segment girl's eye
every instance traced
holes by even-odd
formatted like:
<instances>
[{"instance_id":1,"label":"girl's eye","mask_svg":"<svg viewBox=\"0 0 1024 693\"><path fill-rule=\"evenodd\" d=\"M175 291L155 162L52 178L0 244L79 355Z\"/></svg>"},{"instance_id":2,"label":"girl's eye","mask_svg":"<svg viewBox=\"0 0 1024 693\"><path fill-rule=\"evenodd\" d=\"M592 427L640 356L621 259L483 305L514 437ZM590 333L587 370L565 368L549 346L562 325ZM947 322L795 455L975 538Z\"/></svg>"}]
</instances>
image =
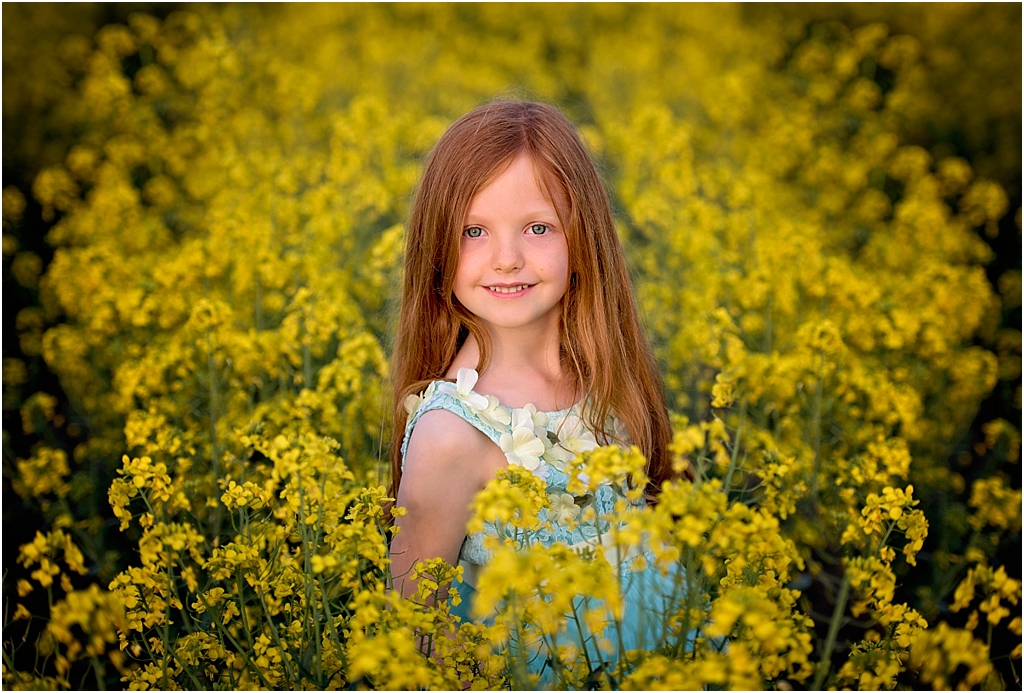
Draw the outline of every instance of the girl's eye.
<instances>
[{"instance_id":1,"label":"girl's eye","mask_svg":"<svg viewBox=\"0 0 1024 693\"><path fill-rule=\"evenodd\" d=\"M471 238L479 238L482 234L482 229L478 227L470 227L464 230L464 235Z\"/></svg>"},{"instance_id":2,"label":"girl's eye","mask_svg":"<svg viewBox=\"0 0 1024 693\"><path fill-rule=\"evenodd\" d=\"M548 225L542 224L533 224L530 228L530 233L534 235L542 235L546 233L549 229Z\"/></svg>"}]
</instances>

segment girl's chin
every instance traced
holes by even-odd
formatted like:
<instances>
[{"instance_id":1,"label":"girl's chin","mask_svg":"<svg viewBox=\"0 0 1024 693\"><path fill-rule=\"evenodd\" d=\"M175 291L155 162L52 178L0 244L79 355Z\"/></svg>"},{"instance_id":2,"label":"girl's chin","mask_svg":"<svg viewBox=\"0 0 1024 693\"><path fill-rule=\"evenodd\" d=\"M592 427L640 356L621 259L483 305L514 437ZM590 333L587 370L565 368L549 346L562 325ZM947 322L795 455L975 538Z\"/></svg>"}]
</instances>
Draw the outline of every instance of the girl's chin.
<instances>
[{"instance_id":1,"label":"girl's chin","mask_svg":"<svg viewBox=\"0 0 1024 693\"><path fill-rule=\"evenodd\" d=\"M491 311L477 316L485 327L493 334L501 332L507 333L521 330L533 332L539 330L553 330L557 331L560 312L556 310L543 313L539 315L531 313L527 314L503 313L499 311Z\"/></svg>"}]
</instances>

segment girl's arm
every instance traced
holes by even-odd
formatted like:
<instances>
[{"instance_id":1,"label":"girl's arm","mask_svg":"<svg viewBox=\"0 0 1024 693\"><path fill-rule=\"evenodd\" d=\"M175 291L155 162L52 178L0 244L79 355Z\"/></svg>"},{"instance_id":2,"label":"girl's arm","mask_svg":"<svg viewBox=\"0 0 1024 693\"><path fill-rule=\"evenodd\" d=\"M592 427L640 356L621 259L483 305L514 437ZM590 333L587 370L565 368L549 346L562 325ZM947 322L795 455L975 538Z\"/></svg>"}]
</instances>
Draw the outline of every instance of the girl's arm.
<instances>
[{"instance_id":1,"label":"girl's arm","mask_svg":"<svg viewBox=\"0 0 1024 693\"><path fill-rule=\"evenodd\" d=\"M415 563L440 557L452 566L456 565L471 514L470 506L474 496L493 476L494 470L505 464L504 454L485 435L457 416L443 409L424 413L416 424L409 441L396 504L406 509L406 514L396 520L399 530L391 544L392 573L395 587L405 596L416 593L416 583L410 578Z\"/></svg>"}]
</instances>

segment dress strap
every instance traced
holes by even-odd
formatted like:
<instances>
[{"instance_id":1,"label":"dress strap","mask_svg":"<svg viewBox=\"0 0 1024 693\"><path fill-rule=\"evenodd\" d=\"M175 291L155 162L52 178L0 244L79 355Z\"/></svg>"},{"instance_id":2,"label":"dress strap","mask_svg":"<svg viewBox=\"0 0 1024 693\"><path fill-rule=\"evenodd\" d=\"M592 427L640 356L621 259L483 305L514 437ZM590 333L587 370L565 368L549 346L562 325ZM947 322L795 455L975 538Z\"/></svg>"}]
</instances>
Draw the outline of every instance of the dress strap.
<instances>
[{"instance_id":1,"label":"dress strap","mask_svg":"<svg viewBox=\"0 0 1024 693\"><path fill-rule=\"evenodd\" d=\"M453 385L446 381L435 381L424 391L419 400L414 411L410 413L407 421L401 450L403 470L406 452L413 429L421 416L428 411L443 410L453 413L483 433L498 446L502 431L481 417L481 411L473 407L464 399L458 396Z\"/></svg>"}]
</instances>

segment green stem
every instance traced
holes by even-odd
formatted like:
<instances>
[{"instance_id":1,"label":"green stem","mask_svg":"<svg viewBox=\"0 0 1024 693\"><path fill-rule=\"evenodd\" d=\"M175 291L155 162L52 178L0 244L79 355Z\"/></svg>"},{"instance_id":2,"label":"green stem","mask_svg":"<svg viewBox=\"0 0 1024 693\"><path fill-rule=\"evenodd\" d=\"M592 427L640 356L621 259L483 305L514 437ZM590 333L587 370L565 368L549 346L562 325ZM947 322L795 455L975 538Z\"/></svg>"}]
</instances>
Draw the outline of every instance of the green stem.
<instances>
[{"instance_id":1,"label":"green stem","mask_svg":"<svg viewBox=\"0 0 1024 693\"><path fill-rule=\"evenodd\" d=\"M171 616L170 608L173 592L171 556L168 553L167 570L167 594L165 612L165 617L163 625L163 640L165 651L162 660L162 672L164 689L169 691L168 678L168 657L171 650L169 627Z\"/></svg>"},{"instance_id":2,"label":"green stem","mask_svg":"<svg viewBox=\"0 0 1024 693\"><path fill-rule=\"evenodd\" d=\"M180 658L172 650L169 655L176 660L184 673L192 680L195 690L199 690L203 687L198 679Z\"/></svg>"},{"instance_id":3,"label":"green stem","mask_svg":"<svg viewBox=\"0 0 1024 693\"><path fill-rule=\"evenodd\" d=\"M819 503L819 476L821 441L822 395L825 358L824 350L820 350L820 357L818 377L815 398L813 425L813 444L814 452L811 496L814 510L816 514Z\"/></svg>"},{"instance_id":4,"label":"green stem","mask_svg":"<svg viewBox=\"0 0 1024 693\"><path fill-rule=\"evenodd\" d=\"M323 518L323 503L318 503L316 528L311 538L308 533L308 526L305 521L305 498L302 485L300 480L299 489L299 519L303 541L304 571L307 576L313 576L311 557L321 541L321 529L324 525ZM313 641L314 647L314 659L311 668L317 677L322 674L322 658L321 639L319 603L315 596L315 588L312 580L305 580L306 607L311 613L311 617L306 619L306 623L312 623L314 631ZM320 495L324 498L326 487L326 474L321 474ZM323 681L317 681L321 688L327 684ZM321 592L325 592L322 583Z\"/></svg>"},{"instance_id":5,"label":"green stem","mask_svg":"<svg viewBox=\"0 0 1024 693\"><path fill-rule=\"evenodd\" d=\"M698 488L709 478L708 470L712 469L713 463L705 453L706 447L699 452L695 461L695 472L694 487Z\"/></svg>"},{"instance_id":6,"label":"green stem","mask_svg":"<svg viewBox=\"0 0 1024 693\"><path fill-rule=\"evenodd\" d=\"M265 326L263 310L263 304L262 287L258 272L256 272L254 283L255 290L254 313L254 320L257 331L263 331Z\"/></svg>"},{"instance_id":7,"label":"green stem","mask_svg":"<svg viewBox=\"0 0 1024 693\"><path fill-rule=\"evenodd\" d=\"M302 346L303 366L303 375L304 389L314 389L313 376L313 368L311 352L309 345L304 343Z\"/></svg>"},{"instance_id":8,"label":"green stem","mask_svg":"<svg viewBox=\"0 0 1024 693\"><path fill-rule=\"evenodd\" d=\"M741 441L745 420L747 405L745 397L741 402L740 409L740 419L736 431L736 437L734 443L729 466L724 483L724 492L727 498L731 490L732 486L732 478L737 466Z\"/></svg>"},{"instance_id":9,"label":"green stem","mask_svg":"<svg viewBox=\"0 0 1024 693\"><path fill-rule=\"evenodd\" d=\"M212 480L215 485L220 474L220 462L217 435L217 414L218 402L217 389L215 380L216 372L209 329L206 329L206 340L209 400L209 421L211 441ZM214 511L213 536L216 540L220 535L221 523L221 507L219 503Z\"/></svg>"},{"instance_id":10,"label":"green stem","mask_svg":"<svg viewBox=\"0 0 1024 693\"><path fill-rule=\"evenodd\" d=\"M248 652L253 654L255 650L253 638L244 597L244 587L242 583L241 574L236 571L235 576L236 589L238 593L240 617L242 623L248 646ZM203 601L204 606L208 611L209 608L200 594L200 600ZM259 670L254 664L254 669Z\"/></svg>"},{"instance_id":11,"label":"green stem","mask_svg":"<svg viewBox=\"0 0 1024 693\"><path fill-rule=\"evenodd\" d=\"M18 672L18 668L14 665L14 661L12 657L13 654L16 649L20 649L14 644L13 637L11 641L11 654L8 653L8 647L5 645L2 649L2 659L8 671L14 673Z\"/></svg>"},{"instance_id":12,"label":"green stem","mask_svg":"<svg viewBox=\"0 0 1024 693\"><path fill-rule=\"evenodd\" d=\"M583 651L583 654L587 665L588 671L593 671L593 667L583 632L576 606L576 602L574 598L571 603L573 618Z\"/></svg>"},{"instance_id":13,"label":"green stem","mask_svg":"<svg viewBox=\"0 0 1024 693\"><path fill-rule=\"evenodd\" d=\"M93 654L90 658L97 685L97 690L105 691L104 673L104 669L97 656Z\"/></svg>"},{"instance_id":14,"label":"green stem","mask_svg":"<svg viewBox=\"0 0 1024 693\"><path fill-rule=\"evenodd\" d=\"M880 556L882 550L887 546L887 542L889 537L892 533L896 525L896 521L890 521L887 529L885 534L880 543L876 552L875 553L876 557Z\"/></svg>"},{"instance_id":15,"label":"green stem","mask_svg":"<svg viewBox=\"0 0 1024 693\"><path fill-rule=\"evenodd\" d=\"M688 640L688 635L691 630L691 617L698 595L702 595L707 593L703 588L701 573L694 564L694 555L692 549L685 549L677 565L679 570L683 572L683 582L679 581L678 577L674 578L673 595L673 603L677 603L681 597L685 597L687 607L685 613L681 635L677 642L675 655L677 659L682 659L685 653ZM685 584L686 595L679 595L677 590L682 589Z\"/></svg>"},{"instance_id":16,"label":"green stem","mask_svg":"<svg viewBox=\"0 0 1024 693\"><path fill-rule=\"evenodd\" d=\"M528 672L524 659L526 657L523 636L522 621L518 612L517 604L513 602L512 607L512 615L517 645L516 652L512 652L513 657L510 668L514 684L512 688L520 690L530 689Z\"/></svg>"},{"instance_id":17,"label":"green stem","mask_svg":"<svg viewBox=\"0 0 1024 693\"><path fill-rule=\"evenodd\" d=\"M831 657L834 650L838 633L844 614L850 591L850 583L848 575L844 575L840 590L830 623L824 650L815 677L812 689L821 690L826 677L831 667Z\"/></svg>"},{"instance_id":18,"label":"green stem","mask_svg":"<svg viewBox=\"0 0 1024 693\"><path fill-rule=\"evenodd\" d=\"M196 595L203 605L205 610L213 616L212 621L213 625L234 645L238 653L242 654L247 664L269 691L272 687L250 656L254 649L249 628L246 622L244 603L241 609L243 621L243 628L246 634L249 647L248 654L244 654L246 651L234 636L223 625L220 611L208 604L201 592Z\"/></svg>"},{"instance_id":19,"label":"green stem","mask_svg":"<svg viewBox=\"0 0 1024 693\"><path fill-rule=\"evenodd\" d=\"M338 656L339 661L344 667L345 659L343 649L341 645L341 638L334 622L334 617L329 604L329 600L326 589L322 589L321 592L322 605L325 616L325 620ZM333 674L325 674L326 678L324 688L329 684Z\"/></svg>"},{"instance_id":20,"label":"green stem","mask_svg":"<svg viewBox=\"0 0 1024 693\"><path fill-rule=\"evenodd\" d=\"M286 676L290 680L299 683L294 672L287 654L289 654L284 644L281 640L278 630L271 617L270 610L262 589L256 586L255 590L264 611L268 617L267 623L274 642L280 653Z\"/></svg>"}]
</instances>

